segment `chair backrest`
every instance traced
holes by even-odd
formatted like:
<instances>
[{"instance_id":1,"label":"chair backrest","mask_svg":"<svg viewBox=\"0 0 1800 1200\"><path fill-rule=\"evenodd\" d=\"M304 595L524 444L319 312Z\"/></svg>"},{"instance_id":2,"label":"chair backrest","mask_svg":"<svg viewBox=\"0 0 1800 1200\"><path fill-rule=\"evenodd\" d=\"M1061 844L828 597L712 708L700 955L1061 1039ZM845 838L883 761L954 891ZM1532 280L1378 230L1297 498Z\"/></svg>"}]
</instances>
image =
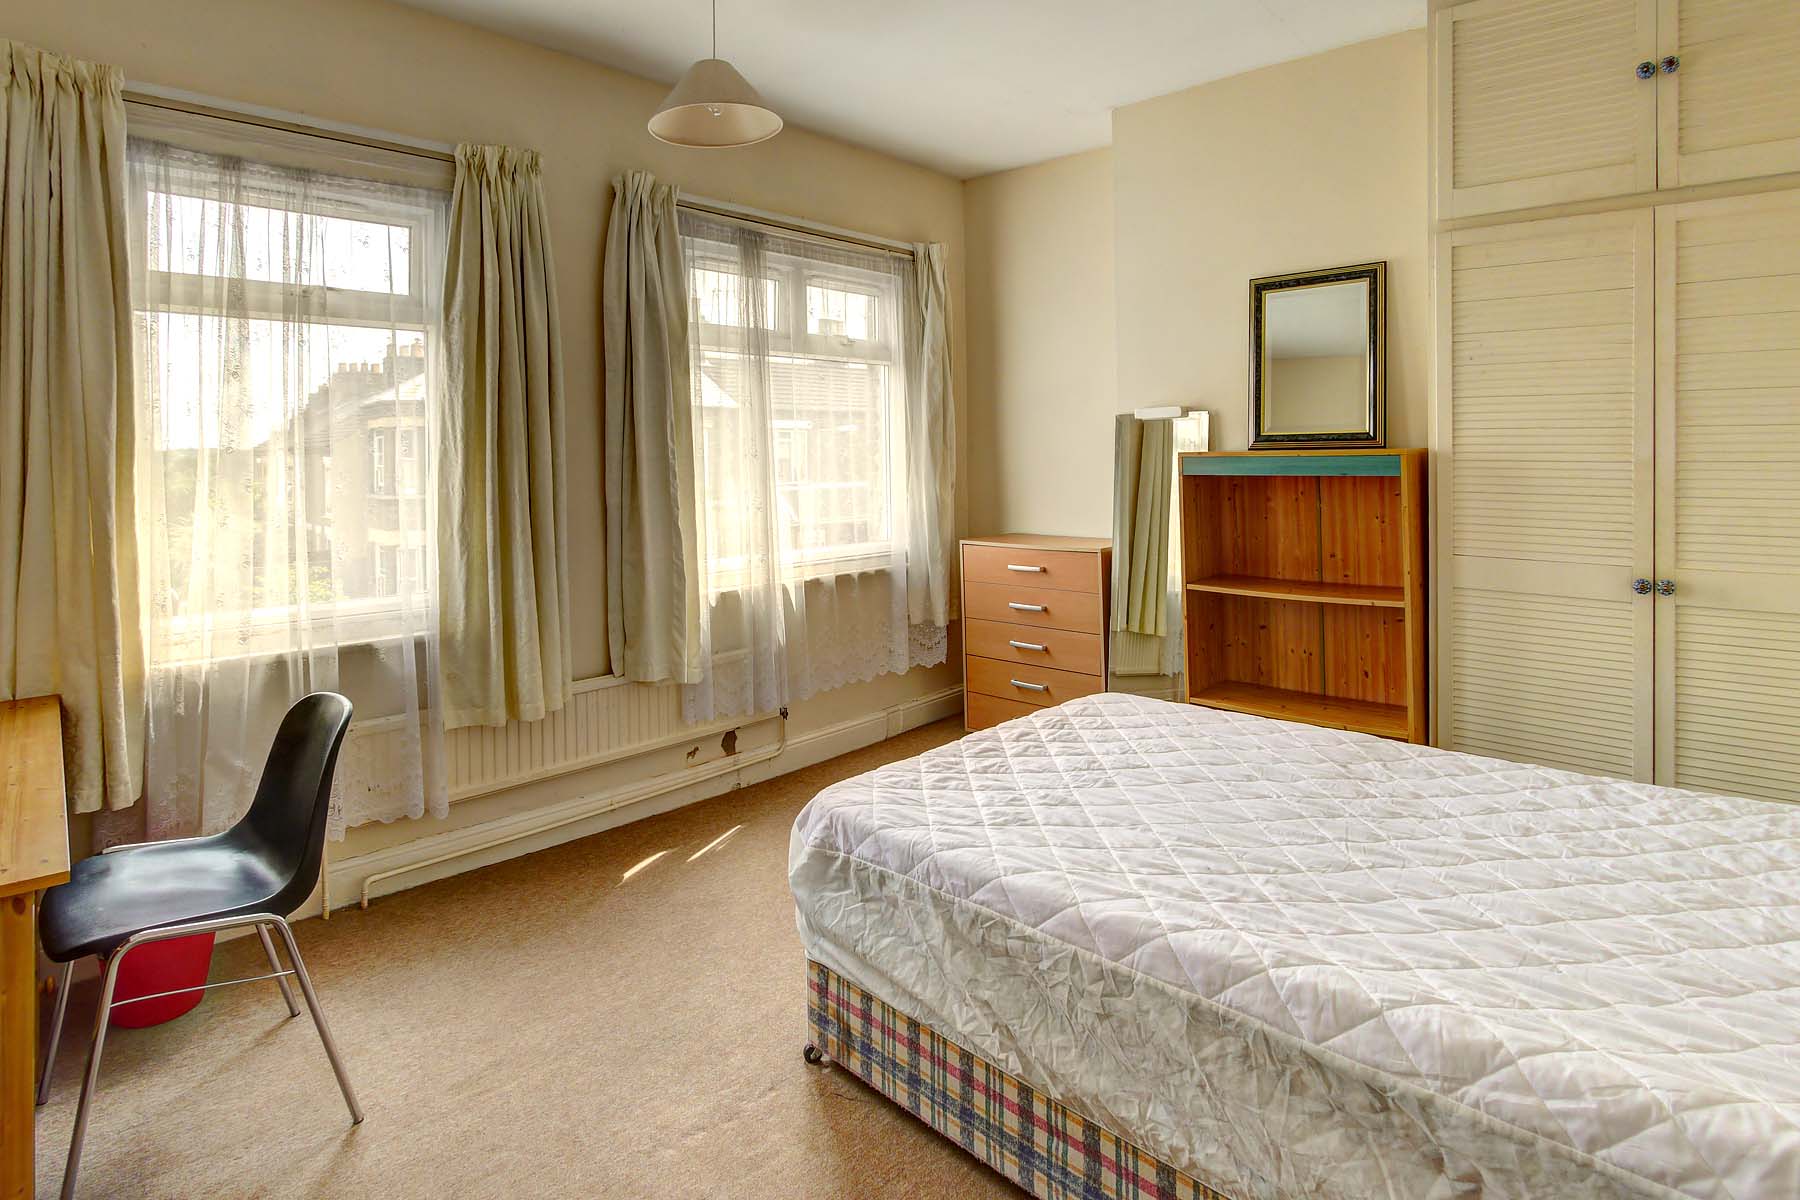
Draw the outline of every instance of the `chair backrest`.
<instances>
[{"instance_id":1,"label":"chair backrest","mask_svg":"<svg viewBox=\"0 0 1800 1200\"><path fill-rule=\"evenodd\" d=\"M270 906L279 915L288 915L308 898L318 880L328 822L331 787L338 755L354 710L346 697L332 692L315 692L300 699L286 713L276 733L250 810L225 837L259 858L285 882Z\"/></svg>"}]
</instances>

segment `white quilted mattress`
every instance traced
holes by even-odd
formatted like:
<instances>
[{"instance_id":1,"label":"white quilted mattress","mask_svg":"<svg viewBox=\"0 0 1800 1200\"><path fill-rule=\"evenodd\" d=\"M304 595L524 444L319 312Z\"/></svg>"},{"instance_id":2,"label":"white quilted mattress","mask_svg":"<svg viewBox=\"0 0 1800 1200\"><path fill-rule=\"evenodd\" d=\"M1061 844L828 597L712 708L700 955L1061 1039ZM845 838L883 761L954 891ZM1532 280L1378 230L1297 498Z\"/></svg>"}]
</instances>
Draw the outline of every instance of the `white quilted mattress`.
<instances>
[{"instance_id":1,"label":"white quilted mattress","mask_svg":"<svg viewBox=\"0 0 1800 1200\"><path fill-rule=\"evenodd\" d=\"M1800 811L1783 806L1594 778L1219 711L1108 693L1071 702L827 788L798 816L789 870L807 953L951 1038L1239 1200L1273 1197L1800 1197Z\"/></svg>"}]
</instances>

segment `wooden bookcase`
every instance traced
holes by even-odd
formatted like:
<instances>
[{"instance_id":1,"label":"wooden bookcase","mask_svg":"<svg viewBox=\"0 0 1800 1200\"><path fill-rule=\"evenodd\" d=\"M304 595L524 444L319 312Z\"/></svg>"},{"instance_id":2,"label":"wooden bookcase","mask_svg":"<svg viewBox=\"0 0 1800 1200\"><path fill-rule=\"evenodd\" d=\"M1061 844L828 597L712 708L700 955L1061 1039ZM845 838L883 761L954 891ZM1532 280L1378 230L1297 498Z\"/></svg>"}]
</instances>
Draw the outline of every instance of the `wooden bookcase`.
<instances>
[{"instance_id":1,"label":"wooden bookcase","mask_svg":"<svg viewBox=\"0 0 1800 1200\"><path fill-rule=\"evenodd\" d=\"M1188 700L1192 703L1424 743L1428 738L1425 450L1405 449L1214 453L1181 455L1183 603Z\"/></svg>"}]
</instances>

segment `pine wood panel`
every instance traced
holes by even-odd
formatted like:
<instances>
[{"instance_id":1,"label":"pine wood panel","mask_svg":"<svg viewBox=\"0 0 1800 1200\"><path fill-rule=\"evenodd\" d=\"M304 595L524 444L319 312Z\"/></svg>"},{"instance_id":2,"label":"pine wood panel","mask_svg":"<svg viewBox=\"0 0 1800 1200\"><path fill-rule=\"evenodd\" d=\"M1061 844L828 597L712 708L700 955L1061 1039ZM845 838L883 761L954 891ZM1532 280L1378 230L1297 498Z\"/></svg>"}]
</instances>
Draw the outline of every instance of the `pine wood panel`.
<instances>
[{"instance_id":1,"label":"pine wood panel","mask_svg":"<svg viewBox=\"0 0 1800 1200\"><path fill-rule=\"evenodd\" d=\"M1341 454L1314 458L1266 453L1234 466L1229 455L1197 455L1182 483L1188 696L1192 702L1423 741L1429 736L1426 669L1425 484L1423 450L1360 452L1386 456L1386 473L1348 471ZM1224 472L1255 469L1253 477Z\"/></svg>"},{"instance_id":2,"label":"pine wood panel","mask_svg":"<svg viewBox=\"0 0 1800 1200\"><path fill-rule=\"evenodd\" d=\"M1650 573L1653 548L1653 217L1640 211L1460 231L1443 236L1438 253L1440 447L1438 485L1439 590L1438 740L1451 748L1631 778L1650 778L1652 763L1652 600L1633 593L1631 580Z\"/></svg>"},{"instance_id":3,"label":"pine wood panel","mask_svg":"<svg viewBox=\"0 0 1800 1200\"><path fill-rule=\"evenodd\" d=\"M1651 189L1656 181L1656 84L1633 76L1634 64L1655 54L1655 0L1479 0L1441 13L1436 24L1438 215L1448 218L1567 202Z\"/></svg>"},{"instance_id":4,"label":"pine wood panel","mask_svg":"<svg viewBox=\"0 0 1800 1200\"><path fill-rule=\"evenodd\" d=\"M1658 211L1658 322L1657 575L1675 581L1677 593L1657 601L1657 776L1664 783L1800 802L1800 586L1800 194L1787 193L1673 206Z\"/></svg>"},{"instance_id":5,"label":"pine wood panel","mask_svg":"<svg viewBox=\"0 0 1800 1200\"><path fill-rule=\"evenodd\" d=\"M1192 701L1207 706L1272 718L1373 734L1399 739L1408 737L1408 725L1405 710L1398 706L1323 696L1309 692L1284 690L1256 684L1226 682L1209 687L1196 695Z\"/></svg>"},{"instance_id":6,"label":"pine wood panel","mask_svg":"<svg viewBox=\"0 0 1800 1200\"><path fill-rule=\"evenodd\" d=\"M0 1197L29 1199L34 1189L34 1081L38 1017L36 999L36 892L69 879L69 863L60 704L55 696L0 703Z\"/></svg>"},{"instance_id":7,"label":"pine wood panel","mask_svg":"<svg viewBox=\"0 0 1800 1200\"><path fill-rule=\"evenodd\" d=\"M1800 170L1800 5L1791 0L1660 0L1658 57L1679 55L1679 71L1658 77L1658 185L1665 189Z\"/></svg>"}]
</instances>

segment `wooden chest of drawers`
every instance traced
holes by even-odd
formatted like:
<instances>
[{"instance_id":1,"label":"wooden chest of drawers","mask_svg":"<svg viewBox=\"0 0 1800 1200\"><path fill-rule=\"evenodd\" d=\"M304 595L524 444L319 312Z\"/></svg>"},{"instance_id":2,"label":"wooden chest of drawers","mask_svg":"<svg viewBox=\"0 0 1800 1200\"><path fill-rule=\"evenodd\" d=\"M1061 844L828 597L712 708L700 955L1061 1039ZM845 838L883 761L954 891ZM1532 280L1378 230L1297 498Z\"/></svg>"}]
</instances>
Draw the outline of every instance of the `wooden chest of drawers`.
<instances>
[{"instance_id":1,"label":"wooden chest of drawers","mask_svg":"<svg viewBox=\"0 0 1800 1200\"><path fill-rule=\"evenodd\" d=\"M964 539L961 544L964 630L965 726L972 732L1065 700L1105 690L1111 549L1109 540L1024 534Z\"/></svg>"}]
</instances>

